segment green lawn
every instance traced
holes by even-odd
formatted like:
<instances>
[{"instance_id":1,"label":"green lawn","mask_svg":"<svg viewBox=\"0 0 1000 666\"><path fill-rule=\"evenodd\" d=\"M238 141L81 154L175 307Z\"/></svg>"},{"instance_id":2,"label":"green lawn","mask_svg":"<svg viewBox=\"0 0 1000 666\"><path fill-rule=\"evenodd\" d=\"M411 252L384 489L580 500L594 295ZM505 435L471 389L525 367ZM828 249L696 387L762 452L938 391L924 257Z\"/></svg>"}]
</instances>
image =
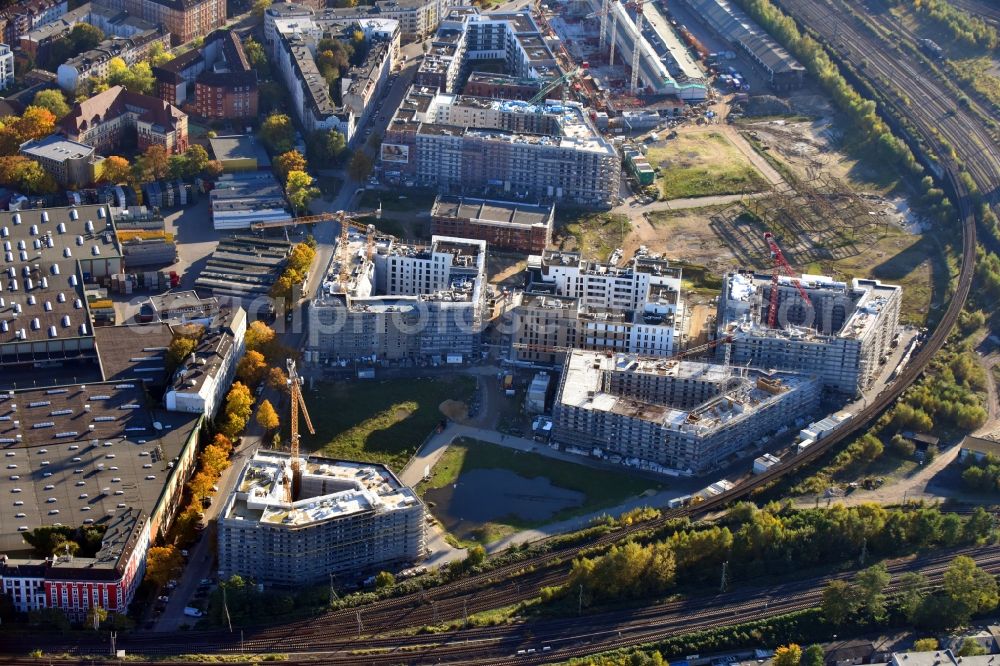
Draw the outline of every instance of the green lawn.
<instances>
[{"instance_id":1,"label":"green lawn","mask_svg":"<svg viewBox=\"0 0 1000 666\"><path fill-rule=\"evenodd\" d=\"M581 505L560 511L543 521L535 522L521 520L515 517L485 524L478 531L478 542L488 543L517 530L526 529L615 506L648 490L659 490L662 486L656 482L624 473L604 470L557 460L534 453L522 452L474 439L460 438L451 444L431 470L430 478L417 485L417 492L422 495L429 490L442 488L455 483L463 473L476 469L505 469L527 478L546 477L554 486L584 493L585 499Z\"/></svg>"},{"instance_id":2,"label":"green lawn","mask_svg":"<svg viewBox=\"0 0 1000 666\"><path fill-rule=\"evenodd\" d=\"M646 158L654 168L659 167L661 198L666 200L692 197L764 191L769 189L768 183L732 142L721 133L712 131L678 135L663 147L650 148Z\"/></svg>"},{"instance_id":3,"label":"green lawn","mask_svg":"<svg viewBox=\"0 0 1000 666\"><path fill-rule=\"evenodd\" d=\"M306 392L305 396L316 431L316 435L303 434L302 444L306 450L331 457L382 463L398 472L443 417L438 405L449 399L464 401L469 399L475 386L474 378L461 376L446 378L343 382L320 384L318 392Z\"/></svg>"},{"instance_id":4,"label":"green lawn","mask_svg":"<svg viewBox=\"0 0 1000 666\"><path fill-rule=\"evenodd\" d=\"M563 249L580 251L588 260L606 261L615 248L622 246L631 229L627 216L619 214L599 213L583 213L571 210L561 213L557 212L555 242Z\"/></svg>"}]
</instances>

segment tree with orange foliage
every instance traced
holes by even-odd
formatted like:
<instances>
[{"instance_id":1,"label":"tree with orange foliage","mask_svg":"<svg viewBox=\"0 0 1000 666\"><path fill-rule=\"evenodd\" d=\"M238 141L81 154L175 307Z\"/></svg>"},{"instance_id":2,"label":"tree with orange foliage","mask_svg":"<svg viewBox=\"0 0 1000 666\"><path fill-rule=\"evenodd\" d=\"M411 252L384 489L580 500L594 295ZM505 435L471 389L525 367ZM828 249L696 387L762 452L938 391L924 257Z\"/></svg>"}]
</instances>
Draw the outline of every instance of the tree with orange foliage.
<instances>
[{"instance_id":1,"label":"tree with orange foliage","mask_svg":"<svg viewBox=\"0 0 1000 666\"><path fill-rule=\"evenodd\" d=\"M131 166L126 158L119 156L110 156L103 161L102 165L102 171L100 180L112 184L117 184L126 182L130 178L131 172Z\"/></svg>"},{"instance_id":2,"label":"tree with orange foliage","mask_svg":"<svg viewBox=\"0 0 1000 666\"><path fill-rule=\"evenodd\" d=\"M212 487L216 484L217 476L209 474L206 470L202 470L195 475L187 485L195 501L200 501L204 498L211 496L212 492Z\"/></svg>"},{"instance_id":3,"label":"tree with orange foliage","mask_svg":"<svg viewBox=\"0 0 1000 666\"><path fill-rule=\"evenodd\" d=\"M255 386L262 381L267 371L267 365L265 361L264 355L257 351L251 350L246 352L237 365L236 376L243 382L249 386Z\"/></svg>"},{"instance_id":4,"label":"tree with orange foliage","mask_svg":"<svg viewBox=\"0 0 1000 666\"><path fill-rule=\"evenodd\" d=\"M222 449L213 445L208 445L201 454L201 464L204 470L213 473L216 477L229 466L229 455Z\"/></svg>"}]
</instances>

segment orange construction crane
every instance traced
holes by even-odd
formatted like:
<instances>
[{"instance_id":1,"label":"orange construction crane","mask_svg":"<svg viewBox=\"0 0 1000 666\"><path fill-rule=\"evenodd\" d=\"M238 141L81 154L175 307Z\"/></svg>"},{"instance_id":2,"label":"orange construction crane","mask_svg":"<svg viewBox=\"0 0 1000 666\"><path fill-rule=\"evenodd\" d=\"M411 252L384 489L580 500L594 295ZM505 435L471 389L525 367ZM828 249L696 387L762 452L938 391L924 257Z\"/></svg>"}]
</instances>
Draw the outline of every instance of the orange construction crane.
<instances>
[{"instance_id":1,"label":"orange construction crane","mask_svg":"<svg viewBox=\"0 0 1000 666\"><path fill-rule=\"evenodd\" d=\"M764 239L768 246L775 264L775 269L772 274L772 281L768 314L768 328L776 328L778 305L778 270L779 266L791 280L806 303L811 306L811 300L784 256L774 237L773 233L767 231L764 235Z\"/></svg>"},{"instance_id":2,"label":"orange construction crane","mask_svg":"<svg viewBox=\"0 0 1000 666\"><path fill-rule=\"evenodd\" d=\"M301 410L305 423L310 434L316 434L314 429L301 392L302 379L297 373L295 361L289 357L286 362L290 400L290 440L292 477L290 487L287 487L288 501L293 502L298 497L301 484L301 469L299 457L300 448L299 443L300 437L298 423L299 410Z\"/></svg>"}]
</instances>

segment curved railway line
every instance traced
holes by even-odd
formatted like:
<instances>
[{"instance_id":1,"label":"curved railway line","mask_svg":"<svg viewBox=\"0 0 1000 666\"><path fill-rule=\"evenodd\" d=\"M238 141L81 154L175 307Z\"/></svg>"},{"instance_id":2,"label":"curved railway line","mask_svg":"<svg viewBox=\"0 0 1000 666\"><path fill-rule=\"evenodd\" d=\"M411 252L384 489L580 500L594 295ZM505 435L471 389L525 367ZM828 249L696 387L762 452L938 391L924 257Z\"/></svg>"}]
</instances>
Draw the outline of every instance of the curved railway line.
<instances>
[{"instance_id":1,"label":"curved railway line","mask_svg":"<svg viewBox=\"0 0 1000 666\"><path fill-rule=\"evenodd\" d=\"M534 646L547 639L560 659L651 641L692 629L732 624L734 607L681 611L669 604L631 612L630 620L608 615L580 618L570 622L549 621L436 635L356 640L358 611L367 630L397 630L461 617L465 614L506 606L537 595L539 587L564 581L568 562L586 548L606 545L661 525L672 518L702 516L745 497L824 455L833 447L865 430L922 373L931 359L944 344L970 292L976 249L976 231L971 199L958 176L959 166L946 158L939 163L961 218L962 262L955 290L937 327L894 383L873 399L846 427L824 438L805 451L741 485L697 505L665 512L660 518L612 531L593 541L544 553L531 559L420 592L352 609L336 611L290 625L245 630L243 645L257 651L292 651L296 648L323 649L349 641L353 650L381 650L376 654L325 653L322 660L332 663L372 664L433 661L469 663L510 663L511 648L529 641ZM899 113L908 116L927 145L939 147L936 132L950 143L981 191L995 196L1000 189L1000 150L980 124L945 95L922 66L900 60L891 47L875 39L852 20L837 21L830 4L814 0L782 0L782 7L801 24L810 26L838 51L837 45L846 39L854 46L839 54L866 73L894 81L911 103L899 106ZM176 634L135 634L120 638L119 646L130 651L160 653L173 649L175 654L196 651L239 650L241 642L225 632L180 632ZM761 610L759 594L734 608L741 622L815 605L815 597L799 592L774 601ZM985 554L980 561L992 571L1000 572L1000 556ZM400 646L449 642L420 652L398 651ZM93 644L79 639L65 649L84 652ZM20 641L11 641L5 648L12 651L25 648ZM937 576L945 565L939 563L926 571ZM526 655L524 663L535 663L542 655ZM575 643L560 644L567 630Z\"/></svg>"}]
</instances>

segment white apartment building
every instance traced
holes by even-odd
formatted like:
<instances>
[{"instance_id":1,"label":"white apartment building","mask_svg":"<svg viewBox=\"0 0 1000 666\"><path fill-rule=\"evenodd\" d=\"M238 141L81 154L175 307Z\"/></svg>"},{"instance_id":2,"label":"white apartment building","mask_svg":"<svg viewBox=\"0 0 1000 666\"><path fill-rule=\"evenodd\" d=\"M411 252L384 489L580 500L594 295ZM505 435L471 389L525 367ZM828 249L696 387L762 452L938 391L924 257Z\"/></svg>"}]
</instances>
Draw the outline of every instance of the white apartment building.
<instances>
[{"instance_id":1,"label":"white apartment building","mask_svg":"<svg viewBox=\"0 0 1000 666\"><path fill-rule=\"evenodd\" d=\"M210 324L194 353L176 371L172 383L164 394L164 402L167 409L173 411L203 414L209 419L214 418L228 391L235 375L237 365L245 350L244 338L247 326L246 313L241 306L233 310L222 313Z\"/></svg>"},{"instance_id":2,"label":"white apartment building","mask_svg":"<svg viewBox=\"0 0 1000 666\"><path fill-rule=\"evenodd\" d=\"M0 44L0 89L5 89L14 84L14 56L10 46L4 44Z\"/></svg>"},{"instance_id":3,"label":"white apartment building","mask_svg":"<svg viewBox=\"0 0 1000 666\"><path fill-rule=\"evenodd\" d=\"M603 350L652 356L667 356L676 353L678 329L683 310L681 294L682 270L665 260L637 257L626 268L583 260L578 252L547 252L540 256L530 256L528 262L529 284L524 293L516 295L508 312L512 360L540 363L561 364L568 348Z\"/></svg>"}]
</instances>

